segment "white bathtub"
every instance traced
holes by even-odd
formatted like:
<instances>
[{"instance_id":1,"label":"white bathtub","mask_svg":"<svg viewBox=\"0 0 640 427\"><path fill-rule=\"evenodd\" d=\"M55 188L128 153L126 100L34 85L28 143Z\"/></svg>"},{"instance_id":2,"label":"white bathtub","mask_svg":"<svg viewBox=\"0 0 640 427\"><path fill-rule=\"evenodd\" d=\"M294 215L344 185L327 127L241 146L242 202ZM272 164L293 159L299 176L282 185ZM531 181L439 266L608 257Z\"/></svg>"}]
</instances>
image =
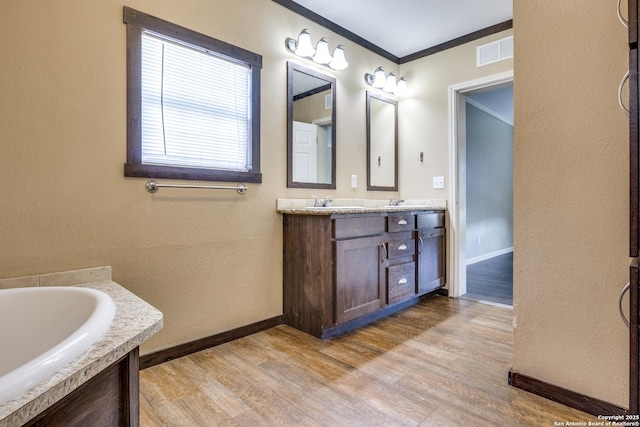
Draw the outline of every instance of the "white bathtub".
<instances>
[{"instance_id":1,"label":"white bathtub","mask_svg":"<svg viewBox=\"0 0 640 427\"><path fill-rule=\"evenodd\" d=\"M53 374L87 349L107 331L114 317L115 305L110 296L98 290L78 287L35 287L0 290L0 405L23 393L40 381Z\"/></svg>"}]
</instances>

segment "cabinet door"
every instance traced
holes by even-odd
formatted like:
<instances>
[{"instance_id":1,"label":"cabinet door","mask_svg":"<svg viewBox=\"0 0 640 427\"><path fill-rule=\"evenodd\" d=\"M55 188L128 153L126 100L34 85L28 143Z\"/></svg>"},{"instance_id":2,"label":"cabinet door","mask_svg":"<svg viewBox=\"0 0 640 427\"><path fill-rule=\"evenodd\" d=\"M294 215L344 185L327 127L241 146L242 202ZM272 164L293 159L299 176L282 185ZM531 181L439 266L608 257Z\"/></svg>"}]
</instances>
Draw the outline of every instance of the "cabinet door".
<instances>
[{"instance_id":1,"label":"cabinet door","mask_svg":"<svg viewBox=\"0 0 640 427\"><path fill-rule=\"evenodd\" d=\"M386 248L383 247L383 236L335 241L336 269L335 273L336 293L336 323L342 323L376 311L384 305L383 273Z\"/></svg>"},{"instance_id":2,"label":"cabinet door","mask_svg":"<svg viewBox=\"0 0 640 427\"><path fill-rule=\"evenodd\" d=\"M445 284L445 228L438 228L436 229L422 230L418 230L418 270L417 274L418 280L418 293L421 295L434 290Z\"/></svg>"}]
</instances>

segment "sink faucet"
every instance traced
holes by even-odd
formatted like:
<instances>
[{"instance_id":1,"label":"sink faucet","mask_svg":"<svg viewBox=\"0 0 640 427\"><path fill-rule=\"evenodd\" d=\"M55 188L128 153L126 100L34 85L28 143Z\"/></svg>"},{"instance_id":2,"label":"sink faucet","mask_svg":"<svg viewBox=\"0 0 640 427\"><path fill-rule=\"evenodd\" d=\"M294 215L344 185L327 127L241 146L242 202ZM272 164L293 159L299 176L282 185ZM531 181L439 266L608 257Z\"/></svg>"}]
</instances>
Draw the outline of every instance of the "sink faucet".
<instances>
[{"instance_id":1,"label":"sink faucet","mask_svg":"<svg viewBox=\"0 0 640 427\"><path fill-rule=\"evenodd\" d=\"M391 198L389 204L391 206L398 206L406 200L402 199L395 199Z\"/></svg>"},{"instance_id":2,"label":"sink faucet","mask_svg":"<svg viewBox=\"0 0 640 427\"><path fill-rule=\"evenodd\" d=\"M332 200L330 196L326 196L324 200L318 200L320 199L316 196L312 196L315 198L314 207L327 207L331 205Z\"/></svg>"}]
</instances>

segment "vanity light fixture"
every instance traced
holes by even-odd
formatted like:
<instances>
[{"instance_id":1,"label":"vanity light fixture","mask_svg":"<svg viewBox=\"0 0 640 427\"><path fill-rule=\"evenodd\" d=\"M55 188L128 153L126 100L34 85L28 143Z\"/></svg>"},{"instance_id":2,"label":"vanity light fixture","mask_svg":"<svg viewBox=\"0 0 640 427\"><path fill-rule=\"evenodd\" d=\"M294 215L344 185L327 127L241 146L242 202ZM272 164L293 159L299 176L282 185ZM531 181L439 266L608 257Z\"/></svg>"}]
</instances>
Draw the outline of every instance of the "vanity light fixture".
<instances>
[{"instance_id":1,"label":"vanity light fixture","mask_svg":"<svg viewBox=\"0 0 640 427\"><path fill-rule=\"evenodd\" d=\"M375 88L384 90L383 91L397 95L401 95L406 92L407 84L406 79L403 77L397 79L396 75L392 72L387 75L382 67L377 67L373 74L365 73L364 79L367 84Z\"/></svg>"},{"instance_id":2,"label":"vanity light fixture","mask_svg":"<svg viewBox=\"0 0 640 427\"><path fill-rule=\"evenodd\" d=\"M304 28L300 33L297 40L290 38L285 39L285 45L287 50L301 57L312 60L316 63L327 66L335 70L341 70L347 68L348 64L345 58L343 46L339 44L334 50L332 55L330 54L327 40L323 37L320 39L314 48L312 44L309 32Z\"/></svg>"}]
</instances>

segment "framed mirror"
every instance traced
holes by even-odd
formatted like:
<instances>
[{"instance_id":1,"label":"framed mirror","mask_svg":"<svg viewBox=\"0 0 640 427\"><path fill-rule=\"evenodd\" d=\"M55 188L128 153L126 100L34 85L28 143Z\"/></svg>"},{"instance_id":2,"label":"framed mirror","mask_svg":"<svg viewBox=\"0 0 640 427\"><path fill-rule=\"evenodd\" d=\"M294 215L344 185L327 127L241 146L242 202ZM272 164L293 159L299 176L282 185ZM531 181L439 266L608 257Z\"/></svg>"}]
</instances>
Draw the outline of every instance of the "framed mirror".
<instances>
[{"instance_id":1,"label":"framed mirror","mask_svg":"<svg viewBox=\"0 0 640 427\"><path fill-rule=\"evenodd\" d=\"M335 78L305 67L296 63L288 62L287 80L288 84L287 118L288 124L288 145L287 187L294 188L305 188L336 189L336 123Z\"/></svg>"},{"instance_id":2,"label":"framed mirror","mask_svg":"<svg viewBox=\"0 0 640 427\"><path fill-rule=\"evenodd\" d=\"M398 191L398 105L396 100L373 91L366 91L366 129L367 151L367 190L382 191Z\"/></svg>"}]
</instances>

